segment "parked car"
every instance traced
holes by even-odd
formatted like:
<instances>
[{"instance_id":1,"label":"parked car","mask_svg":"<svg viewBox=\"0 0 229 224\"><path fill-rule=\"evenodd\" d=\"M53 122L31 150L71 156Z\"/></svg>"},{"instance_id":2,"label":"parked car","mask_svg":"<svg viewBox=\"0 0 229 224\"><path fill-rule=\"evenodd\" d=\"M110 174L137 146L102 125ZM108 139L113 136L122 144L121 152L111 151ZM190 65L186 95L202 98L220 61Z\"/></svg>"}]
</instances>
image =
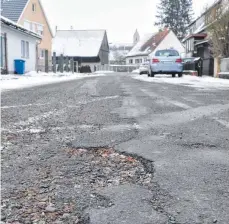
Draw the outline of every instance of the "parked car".
<instances>
[{"instance_id":1,"label":"parked car","mask_svg":"<svg viewBox=\"0 0 229 224\"><path fill-rule=\"evenodd\" d=\"M139 68L139 73L140 75L144 74L148 74L149 72L149 62L148 61L143 63L142 63Z\"/></svg>"},{"instance_id":2,"label":"parked car","mask_svg":"<svg viewBox=\"0 0 229 224\"><path fill-rule=\"evenodd\" d=\"M177 50L171 49L167 49L163 50L160 50L156 51L152 59L153 60L150 60L149 72L148 76L153 77L157 74L171 74L173 78L174 77L175 77L177 73L179 77L182 77L183 71L183 65L182 60L180 55Z\"/></svg>"}]
</instances>

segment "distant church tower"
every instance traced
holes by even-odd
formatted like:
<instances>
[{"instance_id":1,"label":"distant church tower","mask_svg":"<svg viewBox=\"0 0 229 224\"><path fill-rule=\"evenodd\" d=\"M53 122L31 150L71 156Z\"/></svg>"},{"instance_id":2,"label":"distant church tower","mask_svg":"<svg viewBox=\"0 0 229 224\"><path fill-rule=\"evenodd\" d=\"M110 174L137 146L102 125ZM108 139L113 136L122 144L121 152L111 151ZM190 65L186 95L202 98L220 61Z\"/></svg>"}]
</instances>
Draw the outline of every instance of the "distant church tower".
<instances>
[{"instance_id":1,"label":"distant church tower","mask_svg":"<svg viewBox=\"0 0 229 224\"><path fill-rule=\"evenodd\" d=\"M135 45L139 42L140 38L140 36L137 29L136 30L133 37L133 45Z\"/></svg>"}]
</instances>

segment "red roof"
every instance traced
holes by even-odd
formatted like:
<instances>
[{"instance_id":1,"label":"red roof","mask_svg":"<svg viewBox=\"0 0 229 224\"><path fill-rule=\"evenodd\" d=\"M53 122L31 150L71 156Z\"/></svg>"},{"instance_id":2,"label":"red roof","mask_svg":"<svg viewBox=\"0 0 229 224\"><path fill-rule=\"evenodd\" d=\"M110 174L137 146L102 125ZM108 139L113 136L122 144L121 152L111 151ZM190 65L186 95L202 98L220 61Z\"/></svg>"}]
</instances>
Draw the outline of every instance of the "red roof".
<instances>
[{"instance_id":1,"label":"red roof","mask_svg":"<svg viewBox=\"0 0 229 224\"><path fill-rule=\"evenodd\" d=\"M141 51L145 51L148 47L150 51L153 52L162 41L168 34L171 31L167 28L166 28L162 31L160 31L154 35L143 45L142 44Z\"/></svg>"}]
</instances>

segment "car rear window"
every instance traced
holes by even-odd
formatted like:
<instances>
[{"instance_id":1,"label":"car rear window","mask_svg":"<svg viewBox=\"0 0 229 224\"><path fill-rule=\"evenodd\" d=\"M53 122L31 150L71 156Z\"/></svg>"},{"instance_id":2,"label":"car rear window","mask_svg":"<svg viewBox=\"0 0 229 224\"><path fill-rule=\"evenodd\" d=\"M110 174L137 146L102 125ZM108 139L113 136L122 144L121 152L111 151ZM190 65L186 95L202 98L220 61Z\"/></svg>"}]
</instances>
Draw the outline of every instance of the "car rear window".
<instances>
[{"instance_id":1,"label":"car rear window","mask_svg":"<svg viewBox=\"0 0 229 224\"><path fill-rule=\"evenodd\" d=\"M155 56L167 56L165 57L170 56L179 56L179 53L175 50L160 50L156 52Z\"/></svg>"}]
</instances>

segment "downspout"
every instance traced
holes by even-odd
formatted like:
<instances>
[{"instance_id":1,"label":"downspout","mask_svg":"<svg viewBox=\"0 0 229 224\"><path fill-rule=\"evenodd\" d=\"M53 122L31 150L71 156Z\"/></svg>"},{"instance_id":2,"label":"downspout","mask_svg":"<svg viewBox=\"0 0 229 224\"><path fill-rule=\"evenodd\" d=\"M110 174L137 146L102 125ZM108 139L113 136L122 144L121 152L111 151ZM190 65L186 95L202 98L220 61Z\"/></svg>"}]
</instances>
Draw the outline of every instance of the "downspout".
<instances>
[{"instance_id":1,"label":"downspout","mask_svg":"<svg viewBox=\"0 0 229 224\"><path fill-rule=\"evenodd\" d=\"M41 40L39 40L38 42L37 40L36 49L36 69L38 73L38 59L39 61L38 52L38 47L41 43Z\"/></svg>"}]
</instances>

